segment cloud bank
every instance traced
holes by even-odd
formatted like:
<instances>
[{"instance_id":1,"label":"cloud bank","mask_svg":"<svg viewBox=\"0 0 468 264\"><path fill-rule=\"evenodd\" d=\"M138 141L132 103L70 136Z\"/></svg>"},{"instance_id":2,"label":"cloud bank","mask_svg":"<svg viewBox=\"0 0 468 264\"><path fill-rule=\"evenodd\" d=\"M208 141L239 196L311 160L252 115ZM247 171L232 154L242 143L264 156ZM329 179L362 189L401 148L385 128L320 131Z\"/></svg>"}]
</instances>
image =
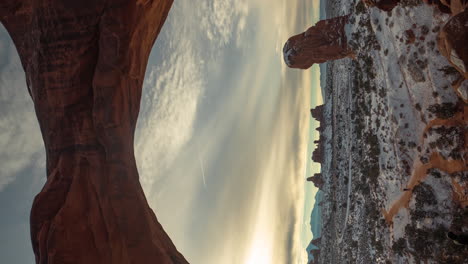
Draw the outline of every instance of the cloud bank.
<instances>
[{"instance_id":1,"label":"cloud bank","mask_svg":"<svg viewBox=\"0 0 468 264\"><path fill-rule=\"evenodd\" d=\"M18 54L8 34L4 28L0 25L0 150L0 188L0 192L9 184L15 180L25 168L32 166L39 170L44 170L44 150L39 128L31 99L28 95L24 72L22 69Z\"/></svg>"},{"instance_id":2,"label":"cloud bank","mask_svg":"<svg viewBox=\"0 0 468 264\"><path fill-rule=\"evenodd\" d=\"M300 237L303 214L305 170L309 122L310 90L310 73L286 69L281 59L282 44L290 35L303 30L310 22L308 16L310 5L301 1L202 1L195 7L191 1L177 1L156 44L147 76L138 133L136 139L139 168L145 191L160 220L179 248L192 263L301 263L306 260Z\"/></svg>"}]
</instances>

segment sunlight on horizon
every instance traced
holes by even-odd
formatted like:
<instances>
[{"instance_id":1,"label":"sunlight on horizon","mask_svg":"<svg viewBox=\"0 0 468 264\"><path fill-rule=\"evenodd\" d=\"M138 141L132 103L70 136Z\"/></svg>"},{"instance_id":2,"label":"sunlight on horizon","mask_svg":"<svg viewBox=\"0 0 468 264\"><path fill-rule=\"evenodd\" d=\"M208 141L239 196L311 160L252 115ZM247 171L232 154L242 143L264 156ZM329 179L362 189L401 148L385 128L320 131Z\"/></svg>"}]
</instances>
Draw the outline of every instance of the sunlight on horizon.
<instances>
[{"instance_id":1,"label":"sunlight on horizon","mask_svg":"<svg viewBox=\"0 0 468 264\"><path fill-rule=\"evenodd\" d=\"M267 247L268 243L266 242L264 238L260 238L256 237L254 242L250 249L250 251L248 256L245 262L245 264L268 264L272 263L271 260L272 255L271 254L271 248Z\"/></svg>"}]
</instances>

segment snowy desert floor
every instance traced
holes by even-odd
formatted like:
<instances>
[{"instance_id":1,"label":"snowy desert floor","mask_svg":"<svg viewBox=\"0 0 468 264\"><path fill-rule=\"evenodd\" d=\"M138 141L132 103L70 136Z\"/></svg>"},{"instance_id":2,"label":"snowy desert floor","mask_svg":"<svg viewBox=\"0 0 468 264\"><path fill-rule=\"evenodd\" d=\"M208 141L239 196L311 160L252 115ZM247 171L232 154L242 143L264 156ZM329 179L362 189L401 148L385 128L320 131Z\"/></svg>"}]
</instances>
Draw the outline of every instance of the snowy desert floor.
<instances>
[{"instance_id":1,"label":"snowy desert floor","mask_svg":"<svg viewBox=\"0 0 468 264\"><path fill-rule=\"evenodd\" d=\"M322 212L323 227L318 263L467 263L468 253L466 246L458 246L446 236L447 232L468 232L468 171L466 158L468 149L468 107L455 92L451 85L461 76L438 51L437 36L440 29L450 17L431 6L426 5L419 1L403 1L389 13L373 7L367 7L360 1L327 1L327 18L350 14L350 25L347 30L349 44L356 52L354 59L344 59L327 63L327 75L324 93L326 128L325 162L321 168L325 179ZM459 90L467 92L468 81L464 81Z\"/></svg>"}]
</instances>

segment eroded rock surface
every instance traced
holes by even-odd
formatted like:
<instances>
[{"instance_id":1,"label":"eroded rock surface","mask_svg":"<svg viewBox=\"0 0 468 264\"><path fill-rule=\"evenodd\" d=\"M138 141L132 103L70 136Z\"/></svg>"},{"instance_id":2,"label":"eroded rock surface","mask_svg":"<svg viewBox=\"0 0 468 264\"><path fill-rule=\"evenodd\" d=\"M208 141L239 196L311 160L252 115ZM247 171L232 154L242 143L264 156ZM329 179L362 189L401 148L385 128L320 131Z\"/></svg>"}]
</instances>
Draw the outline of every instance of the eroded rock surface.
<instances>
[{"instance_id":1,"label":"eroded rock surface","mask_svg":"<svg viewBox=\"0 0 468 264\"><path fill-rule=\"evenodd\" d=\"M451 18L441 30L438 37L438 47L441 54L446 57L449 62L454 68L458 70L464 79L468 79L468 48L467 44L468 36L468 9L467 9ZM468 103L468 99L466 93L466 87L461 85L462 79L460 79L459 83L454 86L455 90L461 99Z\"/></svg>"},{"instance_id":2,"label":"eroded rock surface","mask_svg":"<svg viewBox=\"0 0 468 264\"><path fill-rule=\"evenodd\" d=\"M41 192L35 198L31 212L31 239L37 263L63 264L178 263L187 263L158 222L147 202L140 184L134 156L133 140L139 109L142 85L149 54L155 40L167 16L173 0L3 0L0 4L0 20L9 32L18 50L26 75L29 92L33 101L46 149L47 161L47 181Z\"/></svg>"},{"instance_id":3,"label":"eroded rock surface","mask_svg":"<svg viewBox=\"0 0 468 264\"><path fill-rule=\"evenodd\" d=\"M311 67L315 63L322 63L331 60L341 59L353 55L352 51L348 47L347 38L345 32L345 26L348 21L348 16L341 16L335 18L319 21L316 25L311 27L304 32L290 38L285 44L283 50L284 61L289 67L294 68L306 69Z\"/></svg>"},{"instance_id":4,"label":"eroded rock surface","mask_svg":"<svg viewBox=\"0 0 468 264\"><path fill-rule=\"evenodd\" d=\"M459 72L468 80L468 46L466 45L468 37L468 10L466 10L451 18L447 23L442 29L439 34L438 45L440 51Z\"/></svg>"}]
</instances>

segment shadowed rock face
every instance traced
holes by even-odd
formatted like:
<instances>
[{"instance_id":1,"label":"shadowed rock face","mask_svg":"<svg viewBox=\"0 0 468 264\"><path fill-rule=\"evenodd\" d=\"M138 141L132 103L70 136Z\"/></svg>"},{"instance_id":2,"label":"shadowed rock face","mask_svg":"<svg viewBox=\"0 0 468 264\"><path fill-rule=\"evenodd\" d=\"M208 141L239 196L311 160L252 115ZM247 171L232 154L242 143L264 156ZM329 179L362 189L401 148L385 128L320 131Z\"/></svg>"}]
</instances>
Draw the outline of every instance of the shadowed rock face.
<instances>
[{"instance_id":1,"label":"shadowed rock face","mask_svg":"<svg viewBox=\"0 0 468 264\"><path fill-rule=\"evenodd\" d=\"M451 18L439 33L438 40L438 46L441 54L445 56L448 60L467 80L468 78L468 48L467 44L468 34L468 9Z\"/></svg>"},{"instance_id":2,"label":"shadowed rock face","mask_svg":"<svg viewBox=\"0 0 468 264\"><path fill-rule=\"evenodd\" d=\"M290 38L285 44L283 50L284 61L290 68L308 69L315 63L322 63L331 60L340 59L352 55L352 52L348 49L347 40L345 32L345 26L348 21L348 16L341 16L335 18L319 21L316 25L311 27L306 31Z\"/></svg>"},{"instance_id":3,"label":"shadowed rock face","mask_svg":"<svg viewBox=\"0 0 468 264\"><path fill-rule=\"evenodd\" d=\"M451 12L450 7L449 7L444 4L439 0L423 0L426 4L434 6L440 11L444 13L446 13L450 14Z\"/></svg>"},{"instance_id":4,"label":"shadowed rock face","mask_svg":"<svg viewBox=\"0 0 468 264\"><path fill-rule=\"evenodd\" d=\"M432 5L437 7L441 12L449 14L456 15L463 11L467 6L468 8L468 0L422 0L427 4Z\"/></svg>"},{"instance_id":5,"label":"shadowed rock face","mask_svg":"<svg viewBox=\"0 0 468 264\"><path fill-rule=\"evenodd\" d=\"M133 140L139 109L142 85L149 54L155 40L166 18L173 0L3 0L0 4L0 20L9 32L18 50L25 73L29 92L33 101L46 149L47 161L47 182L34 201L30 218L32 244L37 263L63 264L102 263L110 264L169 263L187 263L158 222L155 215L148 205L140 184L134 156Z\"/></svg>"},{"instance_id":6,"label":"shadowed rock face","mask_svg":"<svg viewBox=\"0 0 468 264\"><path fill-rule=\"evenodd\" d=\"M467 44L468 36L468 8L462 12L456 15L449 20L439 33L438 38L438 47L441 54L446 57L450 64L459 71L462 76L458 85L454 86L456 92L461 99L466 103L468 102L468 91L466 90L466 86L460 86L463 79L468 79L468 48Z\"/></svg>"}]
</instances>

